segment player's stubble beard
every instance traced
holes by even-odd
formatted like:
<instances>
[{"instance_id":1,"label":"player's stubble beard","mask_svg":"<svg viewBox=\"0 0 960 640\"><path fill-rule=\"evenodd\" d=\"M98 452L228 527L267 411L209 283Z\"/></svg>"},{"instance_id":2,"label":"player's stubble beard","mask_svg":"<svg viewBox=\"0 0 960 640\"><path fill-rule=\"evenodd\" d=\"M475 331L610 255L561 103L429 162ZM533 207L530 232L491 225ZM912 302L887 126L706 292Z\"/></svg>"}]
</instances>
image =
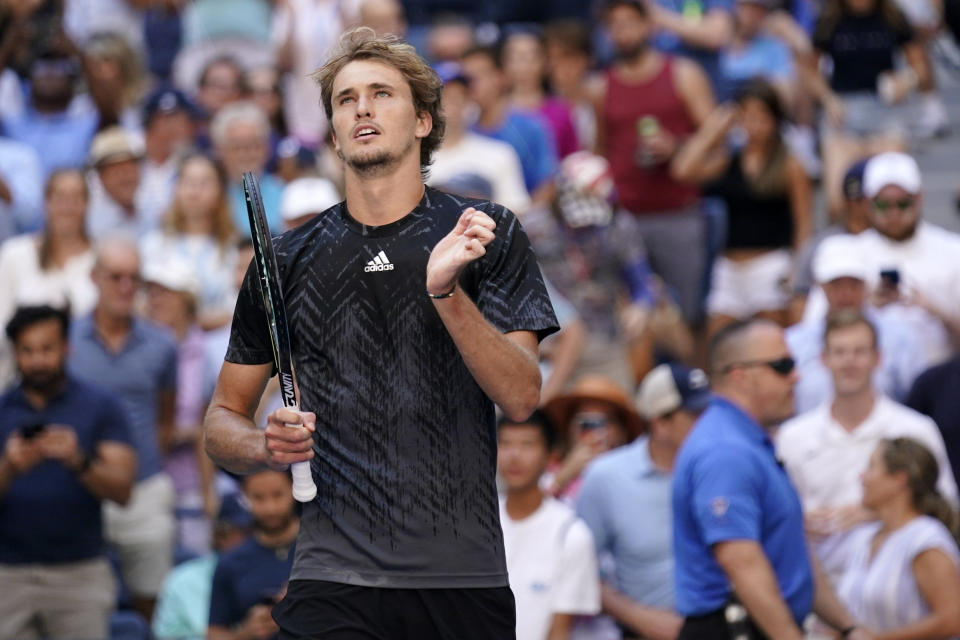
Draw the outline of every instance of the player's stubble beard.
<instances>
[{"instance_id":1,"label":"player's stubble beard","mask_svg":"<svg viewBox=\"0 0 960 640\"><path fill-rule=\"evenodd\" d=\"M367 153L358 153L348 157L341 151L337 153L345 163L359 175L363 177L374 177L388 174L394 168L413 150L414 140L410 139L400 154L394 154L387 150L379 150Z\"/></svg>"}]
</instances>

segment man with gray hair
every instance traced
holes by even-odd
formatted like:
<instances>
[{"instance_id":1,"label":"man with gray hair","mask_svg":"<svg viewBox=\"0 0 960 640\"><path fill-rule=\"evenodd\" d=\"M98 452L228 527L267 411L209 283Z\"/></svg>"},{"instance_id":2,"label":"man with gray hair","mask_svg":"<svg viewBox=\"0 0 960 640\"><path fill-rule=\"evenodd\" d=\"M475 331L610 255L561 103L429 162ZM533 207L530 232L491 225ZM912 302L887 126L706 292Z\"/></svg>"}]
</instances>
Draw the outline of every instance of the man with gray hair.
<instances>
[{"instance_id":1,"label":"man with gray hair","mask_svg":"<svg viewBox=\"0 0 960 640\"><path fill-rule=\"evenodd\" d=\"M79 380L99 386L119 401L130 428L130 436L139 460L136 481L129 503L123 507L112 504L105 505L105 537L117 552L124 581L132 595L134 606L148 621L165 576L172 566L175 526L173 514L174 490L169 477L162 471L161 452L170 441L174 422L177 350L173 340L168 333L135 315L135 302L140 286L140 260L134 239L120 235L111 235L100 242L92 275L100 297L92 314L79 318L71 325L68 370Z\"/></svg>"},{"instance_id":2,"label":"man with gray hair","mask_svg":"<svg viewBox=\"0 0 960 640\"><path fill-rule=\"evenodd\" d=\"M283 188L283 182L275 176L266 172L266 167L270 154L270 126L266 115L254 102L240 101L225 105L216 115L211 124L210 133L215 153L223 164L229 180L228 193L233 221L239 232L249 236L249 226L241 176L245 172L252 172L257 175L269 227L276 233L282 231L283 225L279 214Z\"/></svg>"}]
</instances>

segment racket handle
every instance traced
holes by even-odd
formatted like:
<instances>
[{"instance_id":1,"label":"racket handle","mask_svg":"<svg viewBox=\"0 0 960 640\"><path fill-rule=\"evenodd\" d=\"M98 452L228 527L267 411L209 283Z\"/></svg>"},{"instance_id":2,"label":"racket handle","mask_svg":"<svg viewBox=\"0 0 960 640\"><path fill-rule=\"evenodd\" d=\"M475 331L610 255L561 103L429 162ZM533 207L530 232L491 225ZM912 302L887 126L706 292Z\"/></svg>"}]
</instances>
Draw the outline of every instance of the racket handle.
<instances>
[{"instance_id":1,"label":"racket handle","mask_svg":"<svg viewBox=\"0 0 960 640\"><path fill-rule=\"evenodd\" d=\"M293 481L293 495L296 500L303 503L312 501L317 496L317 489L313 480L310 463L309 461L293 463L291 469Z\"/></svg>"}]
</instances>

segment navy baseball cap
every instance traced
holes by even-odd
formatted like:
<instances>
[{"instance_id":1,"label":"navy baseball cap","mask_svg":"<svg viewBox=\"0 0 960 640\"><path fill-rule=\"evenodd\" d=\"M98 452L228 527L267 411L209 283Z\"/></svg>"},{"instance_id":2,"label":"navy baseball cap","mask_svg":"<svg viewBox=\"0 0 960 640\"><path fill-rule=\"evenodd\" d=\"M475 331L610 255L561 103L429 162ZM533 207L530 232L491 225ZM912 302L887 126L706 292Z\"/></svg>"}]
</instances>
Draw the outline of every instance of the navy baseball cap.
<instances>
[{"instance_id":1,"label":"navy baseball cap","mask_svg":"<svg viewBox=\"0 0 960 640\"><path fill-rule=\"evenodd\" d=\"M848 200L857 200L864 197L864 177L869 158L858 161L852 165L846 172L843 179L842 188L844 197Z\"/></svg>"},{"instance_id":2,"label":"navy baseball cap","mask_svg":"<svg viewBox=\"0 0 960 640\"><path fill-rule=\"evenodd\" d=\"M668 414L680 409L684 409L696 413L705 409L710 401L711 397L707 375L700 369L694 369L678 364L661 364L649 372L640 385L636 398L637 408L642 417L648 420Z\"/></svg>"},{"instance_id":3,"label":"navy baseball cap","mask_svg":"<svg viewBox=\"0 0 960 640\"><path fill-rule=\"evenodd\" d=\"M143 110L143 116L144 124L149 124L153 117L158 114L166 115L180 111L186 112L191 118L195 118L199 113L197 109L186 95L179 90L171 87L161 87L153 92L146 100Z\"/></svg>"},{"instance_id":4,"label":"navy baseball cap","mask_svg":"<svg viewBox=\"0 0 960 640\"><path fill-rule=\"evenodd\" d=\"M217 523L226 524L241 529L247 528L253 525L253 518L245 503L242 494L238 493L228 493L222 497L219 511L216 519Z\"/></svg>"}]
</instances>

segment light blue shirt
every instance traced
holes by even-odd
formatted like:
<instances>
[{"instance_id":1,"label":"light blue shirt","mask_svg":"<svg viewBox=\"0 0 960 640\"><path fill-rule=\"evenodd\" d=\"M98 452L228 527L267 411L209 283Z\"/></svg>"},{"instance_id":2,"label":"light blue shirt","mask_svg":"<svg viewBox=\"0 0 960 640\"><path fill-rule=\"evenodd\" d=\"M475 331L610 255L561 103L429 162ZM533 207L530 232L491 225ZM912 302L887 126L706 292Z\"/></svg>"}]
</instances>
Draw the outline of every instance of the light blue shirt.
<instances>
[{"instance_id":1,"label":"light blue shirt","mask_svg":"<svg viewBox=\"0 0 960 640\"><path fill-rule=\"evenodd\" d=\"M88 158L88 151L99 122L99 115L94 111L85 111L78 113L67 111L56 114L42 114L27 106L21 114L2 118L3 133L10 138L30 146L39 154L44 180L54 169L65 168L84 168Z\"/></svg>"},{"instance_id":2,"label":"light blue shirt","mask_svg":"<svg viewBox=\"0 0 960 640\"><path fill-rule=\"evenodd\" d=\"M610 554L615 562L615 587L633 600L648 606L674 610L674 557L672 548L671 475L656 468L650 457L647 437L641 437L632 443L603 455L587 468L576 506L577 514L591 529L599 555Z\"/></svg>"},{"instance_id":3,"label":"light blue shirt","mask_svg":"<svg viewBox=\"0 0 960 640\"><path fill-rule=\"evenodd\" d=\"M764 35L759 35L740 49L725 48L720 57L720 67L721 73L731 87L739 86L755 77L760 76L772 81L793 81L795 74L793 57L788 47L781 40Z\"/></svg>"},{"instance_id":4,"label":"light blue shirt","mask_svg":"<svg viewBox=\"0 0 960 640\"><path fill-rule=\"evenodd\" d=\"M933 363L927 361L922 344L907 326L888 317L882 312L867 310L866 315L877 330L881 360L879 367L874 371L874 388L901 403L905 400L915 378ZM833 383L831 374L822 361L823 340L826 323L825 318L820 320L799 323L786 330L786 340L791 353L796 361L799 379L794 391L796 412L803 413L833 399Z\"/></svg>"},{"instance_id":5,"label":"light blue shirt","mask_svg":"<svg viewBox=\"0 0 960 640\"><path fill-rule=\"evenodd\" d=\"M267 222L272 234L277 235L283 231L283 226L280 211L281 200L284 187L283 181L270 174L262 174L258 179ZM228 193L232 217L236 230L244 236L250 237L250 225L242 183L231 183L228 187Z\"/></svg>"},{"instance_id":6,"label":"light blue shirt","mask_svg":"<svg viewBox=\"0 0 960 640\"><path fill-rule=\"evenodd\" d=\"M166 578L158 598L152 624L153 635L159 640L202 640L206 638L208 623L212 582L217 560L217 554L210 555L188 561L174 568Z\"/></svg>"},{"instance_id":7,"label":"light blue shirt","mask_svg":"<svg viewBox=\"0 0 960 640\"><path fill-rule=\"evenodd\" d=\"M78 378L107 391L121 402L130 425L131 438L138 455L138 482L161 471L161 464L158 437L158 416L160 392L176 390L177 348L171 335L160 328L136 318L126 341L119 351L113 352L104 344L95 328L92 316L88 315L75 320L71 326L70 341L71 349L68 364L70 372Z\"/></svg>"},{"instance_id":8,"label":"light blue shirt","mask_svg":"<svg viewBox=\"0 0 960 640\"><path fill-rule=\"evenodd\" d=\"M0 177L11 192L13 202L7 203L0 199L0 241L14 234L36 231L41 228L43 221L42 195L43 191L43 168L38 153L28 145L8 138L0 137Z\"/></svg>"}]
</instances>

